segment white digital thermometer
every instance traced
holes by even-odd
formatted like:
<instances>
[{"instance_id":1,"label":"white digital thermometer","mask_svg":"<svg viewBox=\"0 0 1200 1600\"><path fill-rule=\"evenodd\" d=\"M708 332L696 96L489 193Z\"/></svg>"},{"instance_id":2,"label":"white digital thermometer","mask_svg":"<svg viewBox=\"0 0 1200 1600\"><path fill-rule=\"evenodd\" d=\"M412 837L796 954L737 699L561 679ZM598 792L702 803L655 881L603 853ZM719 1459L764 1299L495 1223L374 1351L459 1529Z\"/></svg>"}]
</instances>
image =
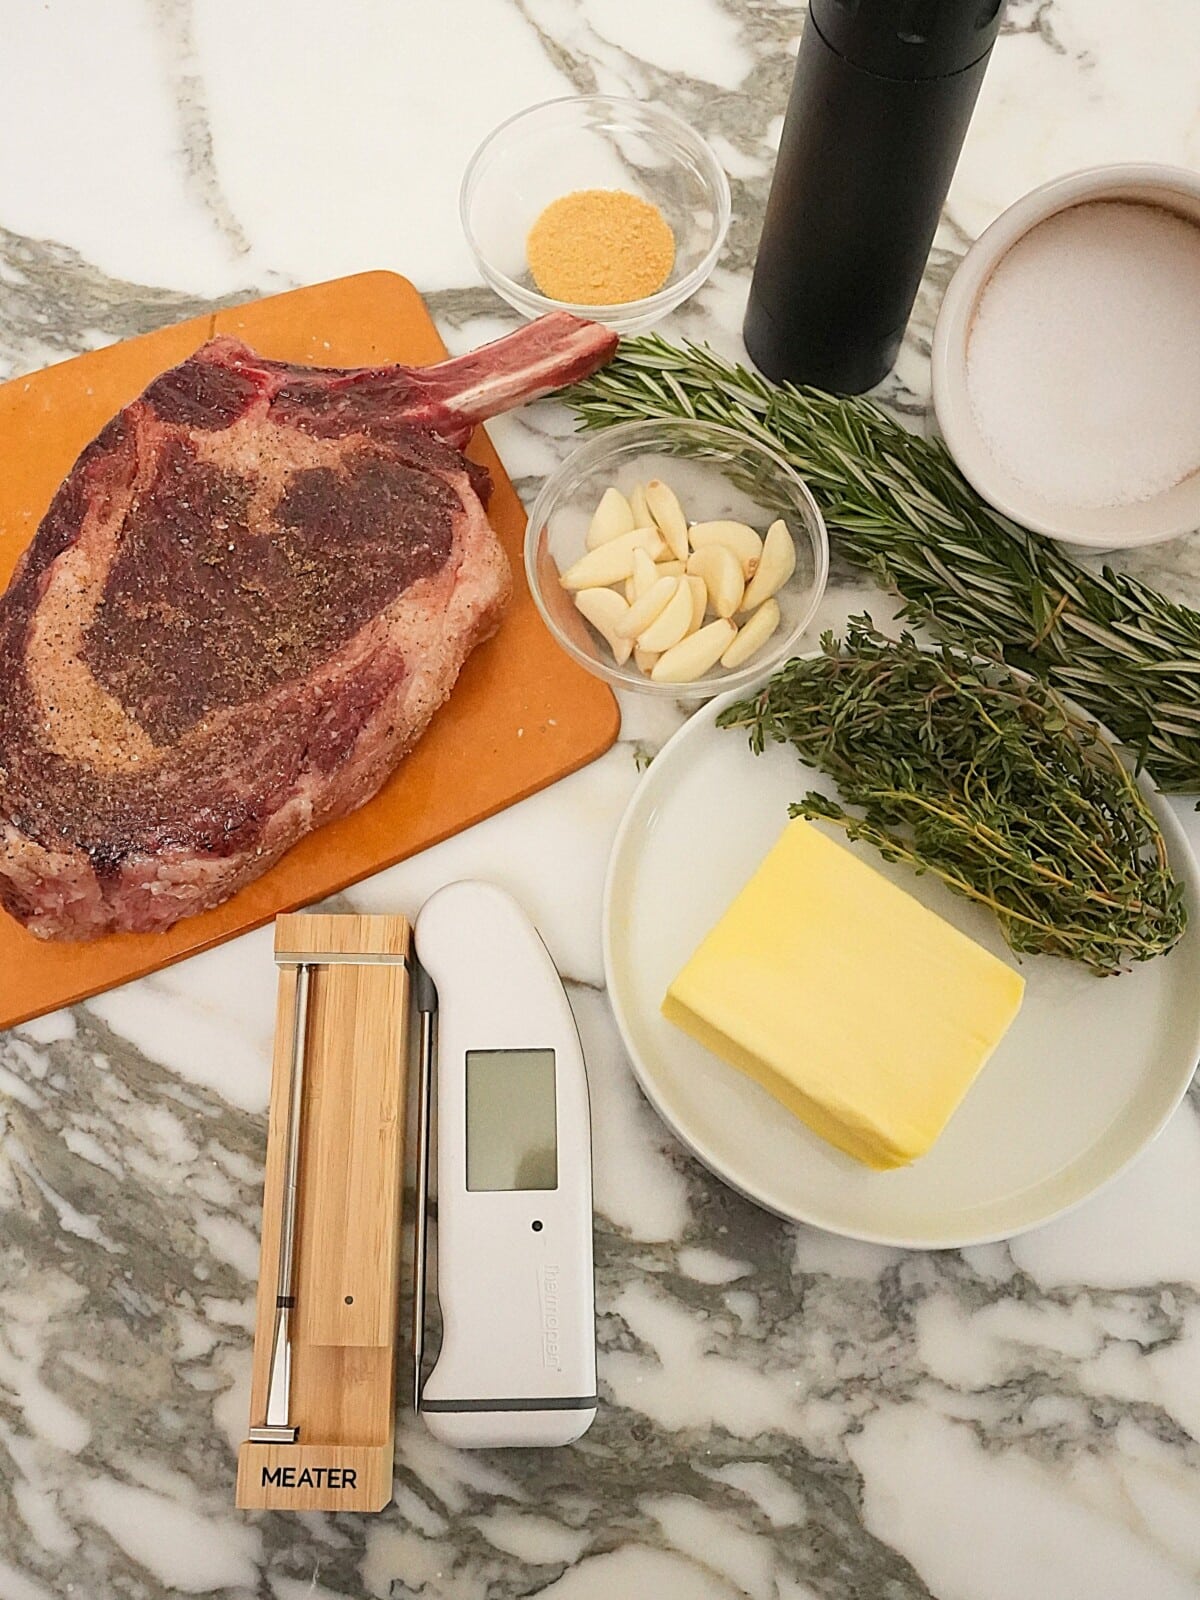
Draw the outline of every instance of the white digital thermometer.
<instances>
[{"instance_id":1,"label":"white digital thermometer","mask_svg":"<svg viewBox=\"0 0 1200 1600\"><path fill-rule=\"evenodd\" d=\"M597 1406L593 1266L590 1114L585 1067L575 1022L555 967L536 930L511 896L490 883L464 880L441 889L426 902L414 925L417 958L437 991L437 1275L442 1324L441 1350L416 1399L427 1426L440 1440L461 1447L542 1446L570 1443L587 1431Z\"/></svg>"}]
</instances>

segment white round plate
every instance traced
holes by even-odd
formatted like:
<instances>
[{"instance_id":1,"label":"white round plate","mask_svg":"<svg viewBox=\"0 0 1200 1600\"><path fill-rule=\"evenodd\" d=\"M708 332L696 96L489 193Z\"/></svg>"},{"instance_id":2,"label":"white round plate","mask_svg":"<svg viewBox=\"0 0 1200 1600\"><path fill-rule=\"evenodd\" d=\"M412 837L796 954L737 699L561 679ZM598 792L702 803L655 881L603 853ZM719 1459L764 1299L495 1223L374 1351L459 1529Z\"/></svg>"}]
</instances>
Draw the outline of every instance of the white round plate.
<instances>
[{"instance_id":1,"label":"white round plate","mask_svg":"<svg viewBox=\"0 0 1200 1600\"><path fill-rule=\"evenodd\" d=\"M907 1168L881 1173L864 1167L820 1140L758 1086L667 1022L658 1009L670 982L751 875L787 823L787 805L811 788L833 793L833 786L782 744L751 755L744 730L716 728L717 715L737 694L714 700L689 720L655 758L631 800L616 837L605 886L603 941L608 992L622 1036L642 1088L666 1123L705 1165L745 1196L784 1217L855 1238L917 1248L955 1247L1005 1238L1040 1224L1081 1202L1126 1166L1159 1132L1185 1092L1200 1054L1200 939L1196 861L1170 808L1147 787L1177 875L1185 880L1191 927L1175 951L1116 977L1100 978L1060 958L1032 957L1018 964L1028 983L1017 1020L930 1152ZM874 867L984 946L1016 965L991 914L863 846L854 846Z\"/></svg>"}]
</instances>

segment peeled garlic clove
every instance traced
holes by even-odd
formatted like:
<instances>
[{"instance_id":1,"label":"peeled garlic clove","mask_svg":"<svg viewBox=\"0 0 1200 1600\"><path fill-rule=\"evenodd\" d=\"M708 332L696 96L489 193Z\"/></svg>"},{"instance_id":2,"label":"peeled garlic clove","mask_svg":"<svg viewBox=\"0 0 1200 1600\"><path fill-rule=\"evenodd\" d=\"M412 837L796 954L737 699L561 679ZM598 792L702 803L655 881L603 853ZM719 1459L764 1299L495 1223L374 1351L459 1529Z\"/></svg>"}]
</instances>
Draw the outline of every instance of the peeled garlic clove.
<instances>
[{"instance_id":1,"label":"peeled garlic clove","mask_svg":"<svg viewBox=\"0 0 1200 1600\"><path fill-rule=\"evenodd\" d=\"M748 580L754 575L762 555L763 541L750 525L735 521L719 520L694 524L689 532L692 548L697 551L715 544L725 546L734 552L741 565L744 578Z\"/></svg>"},{"instance_id":2,"label":"peeled garlic clove","mask_svg":"<svg viewBox=\"0 0 1200 1600\"><path fill-rule=\"evenodd\" d=\"M647 501L645 485L638 483L629 498L635 526L644 526L653 524L654 520Z\"/></svg>"},{"instance_id":3,"label":"peeled garlic clove","mask_svg":"<svg viewBox=\"0 0 1200 1600\"><path fill-rule=\"evenodd\" d=\"M591 520L585 542L587 550L592 550L614 538L631 531L639 525L634 516L633 510L623 494L616 487L609 487L605 491L598 504Z\"/></svg>"},{"instance_id":4,"label":"peeled garlic clove","mask_svg":"<svg viewBox=\"0 0 1200 1600\"><path fill-rule=\"evenodd\" d=\"M658 570L656 564L645 550L637 549L634 553L634 562L633 571L630 581L632 588L631 603L641 598L659 577L664 575Z\"/></svg>"},{"instance_id":5,"label":"peeled garlic clove","mask_svg":"<svg viewBox=\"0 0 1200 1600\"><path fill-rule=\"evenodd\" d=\"M613 589L600 587L581 590L575 594L575 605L584 617L608 643L617 665L623 665L632 651L632 641L617 634L616 627L631 608Z\"/></svg>"},{"instance_id":6,"label":"peeled garlic clove","mask_svg":"<svg viewBox=\"0 0 1200 1600\"><path fill-rule=\"evenodd\" d=\"M709 603L718 616L724 618L731 617L742 605L745 586L742 566L736 553L728 545L713 543L695 550L688 559L687 570L689 575L699 577L705 584Z\"/></svg>"},{"instance_id":7,"label":"peeled garlic clove","mask_svg":"<svg viewBox=\"0 0 1200 1600\"><path fill-rule=\"evenodd\" d=\"M685 562L680 560L669 559L657 561L654 565L657 576L667 576L682 577L685 573Z\"/></svg>"},{"instance_id":8,"label":"peeled garlic clove","mask_svg":"<svg viewBox=\"0 0 1200 1600\"><path fill-rule=\"evenodd\" d=\"M686 580L692 594L693 610L691 622L688 632L692 633L699 629L703 621L708 602L708 594L707 587L702 577L694 574L689 574Z\"/></svg>"},{"instance_id":9,"label":"peeled garlic clove","mask_svg":"<svg viewBox=\"0 0 1200 1600\"><path fill-rule=\"evenodd\" d=\"M636 665L645 675L650 675L655 664L659 658L656 653L634 647L633 656Z\"/></svg>"},{"instance_id":10,"label":"peeled garlic clove","mask_svg":"<svg viewBox=\"0 0 1200 1600\"><path fill-rule=\"evenodd\" d=\"M781 615L777 601L768 598L746 621L721 657L721 664L728 668L737 668L747 663L770 638L780 625Z\"/></svg>"},{"instance_id":11,"label":"peeled garlic clove","mask_svg":"<svg viewBox=\"0 0 1200 1600\"><path fill-rule=\"evenodd\" d=\"M656 580L649 590L633 603L619 624L622 636L631 640L639 638L664 610L675 594L680 584L680 579L667 577Z\"/></svg>"},{"instance_id":12,"label":"peeled garlic clove","mask_svg":"<svg viewBox=\"0 0 1200 1600\"><path fill-rule=\"evenodd\" d=\"M736 636L737 631L733 623L726 619L718 619L685 638L660 656L651 673L652 681L666 683L688 683L701 676L713 666Z\"/></svg>"},{"instance_id":13,"label":"peeled garlic clove","mask_svg":"<svg viewBox=\"0 0 1200 1600\"><path fill-rule=\"evenodd\" d=\"M560 583L566 590L575 591L593 587L603 587L618 583L632 576L634 563L633 558L635 549L643 549L653 558L653 552L661 543L661 538L656 528L644 528L631 531L609 540L583 556L560 576Z\"/></svg>"},{"instance_id":14,"label":"peeled garlic clove","mask_svg":"<svg viewBox=\"0 0 1200 1600\"><path fill-rule=\"evenodd\" d=\"M637 639L638 648L659 653L664 652L680 641L689 632L693 613L693 599L690 587L685 580L675 579L675 592L666 606L655 620Z\"/></svg>"},{"instance_id":15,"label":"peeled garlic clove","mask_svg":"<svg viewBox=\"0 0 1200 1600\"><path fill-rule=\"evenodd\" d=\"M675 558L685 561L688 553L688 531L686 519L679 501L673 490L663 480L653 479L646 485L645 497L655 524L661 532Z\"/></svg>"},{"instance_id":16,"label":"peeled garlic clove","mask_svg":"<svg viewBox=\"0 0 1200 1600\"><path fill-rule=\"evenodd\" d=\"M670 550L657 527L651 523L644 529L638 531L645 533L650 533L654 536L645 547L652 561L656 564L672 558Z\"/></svg>"},{"instance_id":17,"label":"peeled garlic clove","mask_svg":"<svg viewBox=\"0 0 1200 1600\"><path fill-rule=\"evenodd\" d=\"M683 513L683 509L674 490L660 478L652 478L642 491L642 498L638 503L650 511L651 520L667 542L671 554L681 562L688 552L688 520Z\"/></svg>"},{"instance_id":18,"label":"peeled garlic clove","mask_svg":"<svg viewBox=\"0 0 1200 1600\"><path fill-rule=\"evenodd\" d=\"M768 529L758 567L746 589L740 608L747 611L754 611L786 584L795 569L797 557L794 543L784 521L778 519Z\"/></svg>"}]
</instances>

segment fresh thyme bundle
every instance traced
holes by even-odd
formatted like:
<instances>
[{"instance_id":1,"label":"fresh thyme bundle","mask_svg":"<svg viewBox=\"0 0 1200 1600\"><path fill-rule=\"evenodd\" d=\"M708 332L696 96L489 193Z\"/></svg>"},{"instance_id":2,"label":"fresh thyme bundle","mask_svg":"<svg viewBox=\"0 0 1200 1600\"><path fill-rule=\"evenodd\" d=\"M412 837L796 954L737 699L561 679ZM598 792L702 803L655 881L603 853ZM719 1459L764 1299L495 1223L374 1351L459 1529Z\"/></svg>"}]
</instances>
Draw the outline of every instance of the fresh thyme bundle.
<instances>
[{"instance_id":1,"label":"fresh thyme bundle","mask_svg":"<svg viewBox=\"0 0 1200 1600\"><path fill-rule=\"evenodd\" d=\"M820 656L790 660L757 696L730 707L719 717L721 727L746 727L756 754L768 741L791 742L803 760L833 778L844 802L860 813L813 792L791 807L791 814L832 821L892 859L935 874L957 892L993 909L1013 950L1067 956L1103 975L1164 952L1176 943L1186 927L1181 885L1170 874L1163 837L1144 797L1112 745L1044 683L973 659L947 646L926 652L906 633L898 642L883 637L863 618L852 621L843 644L825 634Z\"/></svg>"},{"instance_id":2,"label":"fresh thyme bundle","mask_svg":"<svg viewBox=\"0 0 1200 1600\"><path fill-rule=\"evenodd\" d=\"M1044 677L1093 714L1134 751L1164 790L1200 792L1200 613L1168 600L1147 585L1106 568L1098 574L1085 570L1053 542L1018 527L987 506L965 482L940 444L914 436L871 403L768 382L694 344L677 348L652 335L623 341L617 358L569 395L589 429L629 420L692 417L728 425L773 446L790 460L817 496L840 554L904 596L907 616L975 649L999 654L1011 665Z\"/></svg>"}]
</instances>

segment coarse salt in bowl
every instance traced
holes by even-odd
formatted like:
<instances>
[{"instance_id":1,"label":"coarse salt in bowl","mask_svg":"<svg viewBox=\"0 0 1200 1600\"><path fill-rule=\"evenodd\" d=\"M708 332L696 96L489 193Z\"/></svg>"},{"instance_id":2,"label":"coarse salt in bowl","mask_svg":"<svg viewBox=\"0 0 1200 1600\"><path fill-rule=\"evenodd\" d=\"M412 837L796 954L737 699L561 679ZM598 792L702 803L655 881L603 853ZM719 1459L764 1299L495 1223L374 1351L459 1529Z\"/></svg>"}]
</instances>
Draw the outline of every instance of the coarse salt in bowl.
<instances>
[{"instance_id":1,"label":"coarse salt in bowl","mask_svg":"<svg viewBox=\"0 0 1200 1600\"><path fill-rule=\"evenodd\" d=\"M1081 171L1045 185L1009 208L972 246L947 290L936 326L933 347L933 395L940 430L959 468L985 500L1020 524L1066 542L1101 550L1155 543L1200 528L1200 204L1200 174L1147 163Z\"/></svg>"},{"instance_id":2,"label":"coarse salt in bowl","mask_svg":"<svg viewBox=\"0 0 1200 1600\"><path fill-rule=\"evenodd\" d=\"M530 107L500 124L476 150L465 171L460 194L460 217L465 237L483 277L500 296L525 316L534 317L553 310L566 310L626 334L643 331L691 296L708 278L724 244L732 213L728 178L709 145L693 128L668 112L633 99L598 95L561 98ZM625 303L595 305L556 300L540 292L530 273L525 251L530 228L550 203L572 193L590 189L624 190L656 205L674 234L676 256L664 286L654 293Z\"/></svg>"}]
</instances>

